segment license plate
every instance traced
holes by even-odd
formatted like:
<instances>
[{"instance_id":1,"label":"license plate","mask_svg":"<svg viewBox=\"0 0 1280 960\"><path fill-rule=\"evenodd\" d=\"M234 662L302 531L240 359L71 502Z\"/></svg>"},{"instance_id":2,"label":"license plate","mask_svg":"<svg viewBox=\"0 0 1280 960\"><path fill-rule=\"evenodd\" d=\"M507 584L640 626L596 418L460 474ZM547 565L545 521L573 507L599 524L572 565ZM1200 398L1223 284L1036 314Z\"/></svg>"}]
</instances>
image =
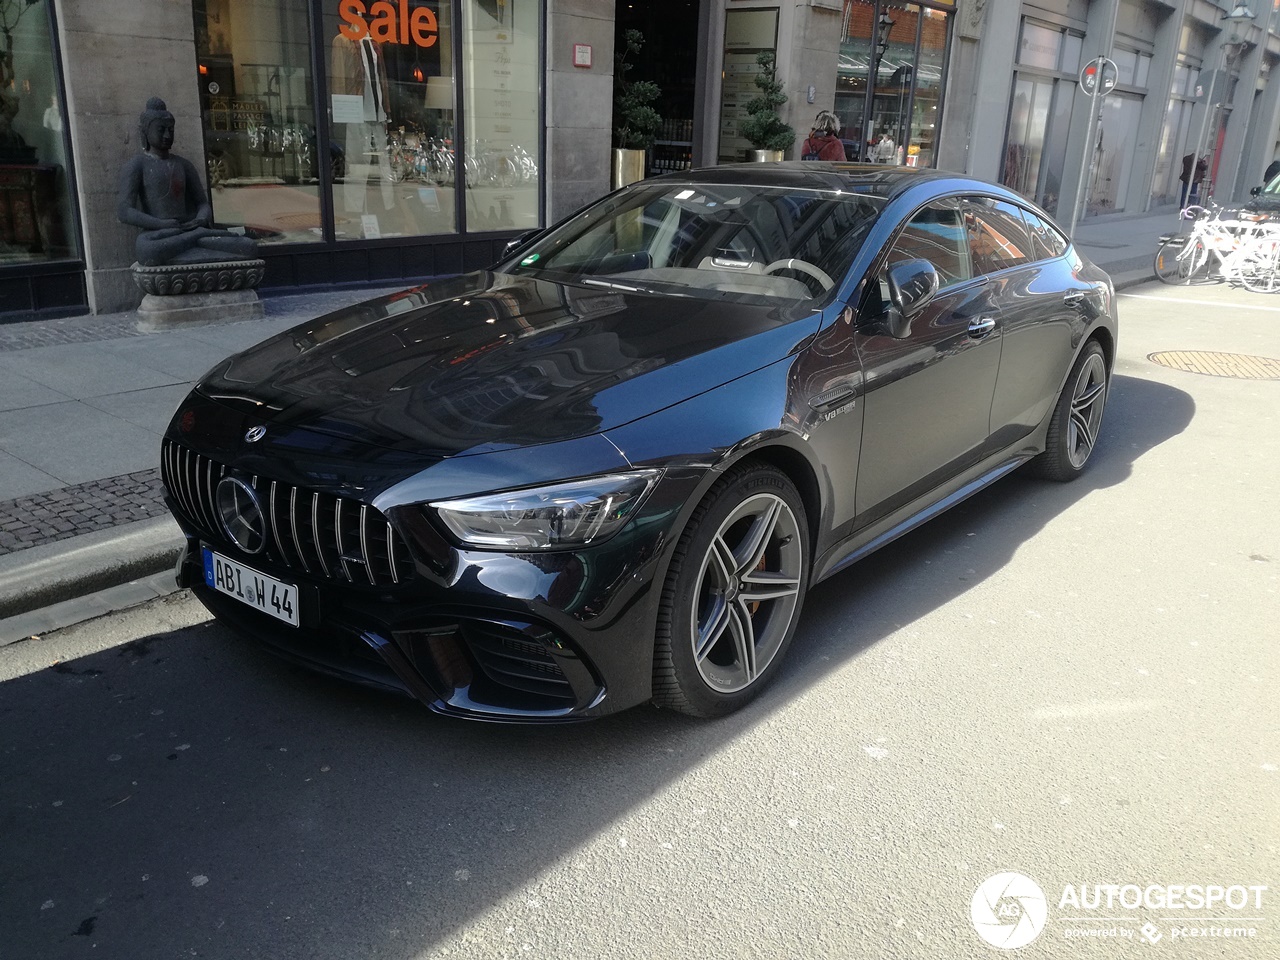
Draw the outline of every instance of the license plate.
<instances>
[{"instance_id":1,"label":"license plate","mask_svg":"<svg viewBox=\"0 0 1280 960\"><path fill-rule=\"evenodd\" d=\"M204 547L203 552L205 582L208 586L249 606L296 627L298 626L298 593L296 585L282 582Z\"/></svg>"}]
</instances>

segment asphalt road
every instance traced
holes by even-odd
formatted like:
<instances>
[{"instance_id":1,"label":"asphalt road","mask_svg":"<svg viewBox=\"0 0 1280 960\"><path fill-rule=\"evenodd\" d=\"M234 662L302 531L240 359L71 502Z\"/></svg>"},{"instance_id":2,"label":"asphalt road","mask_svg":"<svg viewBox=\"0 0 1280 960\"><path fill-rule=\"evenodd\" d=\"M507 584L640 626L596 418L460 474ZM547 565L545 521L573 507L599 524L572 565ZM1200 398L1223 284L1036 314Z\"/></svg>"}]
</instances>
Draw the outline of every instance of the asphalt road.
<instances>
[{"instance_id":1,"label":"asphalt road","mask_svg":"<svg viewBox=\"0 0 1280 960\"><path fill-rule=\"evenodd\" d=\"M359 691L286 666L229 636L185 593L0 650L0 958L159 957L343 958L977 958L1010 955L980 938L973 921L973 894L994 873L1020 872L1037 888L1001 881L978 918L1007 943L1037 932L1018 957L1280 957L1280 422L1280 380L1229 379L1170 370L1146 359L1152 351L1223 351L1280 359L1280 299L1220 288L1139 287L1121 300L1121 350L1101 444L1084 479L1063 487L1015 475L813 591L781 680L746 712L709 724L646 708L593 724L551 729L506 728L440 720L409 702ZM1213 910L1188 907L1218 889Z\"/></svg>"}]
</instances>

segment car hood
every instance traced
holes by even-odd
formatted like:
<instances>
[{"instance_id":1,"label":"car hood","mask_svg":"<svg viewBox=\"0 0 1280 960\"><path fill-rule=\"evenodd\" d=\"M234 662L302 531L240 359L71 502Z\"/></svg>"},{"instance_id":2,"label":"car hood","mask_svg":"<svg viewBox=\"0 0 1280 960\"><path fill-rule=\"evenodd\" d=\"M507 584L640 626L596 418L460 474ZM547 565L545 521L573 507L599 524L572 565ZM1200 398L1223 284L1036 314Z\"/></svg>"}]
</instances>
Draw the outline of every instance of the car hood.
<instances>
[{"instance_id":1,"label":"car hood","mask_svg":"<svg viewBox=\"0 0 1280 960\"><path fill-rule=\"evenodd\" d=\"M196 388L203 396L264 422L431 456L455 456L570 439L612 429L756 370L795 351L818 329L819 313L799 307L654 294L481 272L366 302L299 326L232 357L215 367Z\"/></svg>"}]
</instances>

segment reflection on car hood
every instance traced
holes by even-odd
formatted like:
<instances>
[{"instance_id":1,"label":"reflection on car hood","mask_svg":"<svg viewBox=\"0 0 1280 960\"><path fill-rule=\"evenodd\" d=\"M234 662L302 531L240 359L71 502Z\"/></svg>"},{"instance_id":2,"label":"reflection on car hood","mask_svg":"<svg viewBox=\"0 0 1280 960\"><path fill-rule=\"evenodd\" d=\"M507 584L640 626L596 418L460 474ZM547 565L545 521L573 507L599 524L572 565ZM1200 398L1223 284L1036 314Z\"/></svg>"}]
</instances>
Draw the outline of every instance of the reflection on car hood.
<instances>
[{"instance_id":1,"label":"reflection on car hood","mask_svg":"<svg viewBox=\"0 0 1280 960\"><path fill-rule=\"evenodd\" d=\"M818 328L818 313L793 307L630 292L481 272L371 301L325 316L272 338L219 364L196 388L205 396L264 420L397 449L444 457L563 440L611 429L712 388L788 355Z\"/></svg>"}]
</instances>

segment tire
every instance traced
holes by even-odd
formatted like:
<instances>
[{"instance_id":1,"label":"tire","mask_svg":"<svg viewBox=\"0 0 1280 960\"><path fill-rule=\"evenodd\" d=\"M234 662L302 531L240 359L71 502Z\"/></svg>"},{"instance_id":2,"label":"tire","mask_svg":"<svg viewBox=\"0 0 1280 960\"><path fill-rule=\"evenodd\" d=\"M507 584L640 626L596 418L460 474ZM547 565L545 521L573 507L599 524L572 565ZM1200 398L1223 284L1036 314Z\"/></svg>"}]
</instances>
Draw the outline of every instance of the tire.
<instances>
[{"instance_id":1,"label":"tire","mask_svg":"<svg viewBox=\"0 0 1280 960\"><path fill-rule=\"evenodd\" d=\"M1054 409L1047 433L1045 451L1031 462L1034 474L1059 482L1074 480L1082 473L1095 447L1109 389L1109 382L1104 353L1097 341L1090 341L1083 350L1073 366Z\"/></svg>"},{"instance_id":2,"label":"tire","mask_svg":"<svg viewBox=\"0 0 1280 960\"><path fill-rule=\"evenodd\" d=\"M804 506L793 484L779 469L760 463L747 463L733 469L716 483L696 510L678 542L664 585L657 622L652 702L697 717L708 718L726 715L752 700L776 674L794 634L809 581L810 544Z\"/></svg>"},{"instance_id":3,"label":"tire","mask_svg":"<svg viewBox=\"0 0 1280 960\"><path fill-rule=\"evenodd\" d=\"M1271 294L1280 293L1280 243L1273 240L1261 245L1259 249L1247 262L1240 271L1241 280L1245 288L1253 292Z\"/></svg>"},{"instance_id":4,"label":"tire","mask_svg":"<svg viewBox=\"0 0 1280 960\"><path fill-rule=\"evenodd\" d=\"M1158 279L1169 285L1185 285L1202 278L1208 258L1208 252L1201 241L1180 237L1175 237L1161 244L1154 258L1154 271Z\"/></svg>"}]
</instances>

